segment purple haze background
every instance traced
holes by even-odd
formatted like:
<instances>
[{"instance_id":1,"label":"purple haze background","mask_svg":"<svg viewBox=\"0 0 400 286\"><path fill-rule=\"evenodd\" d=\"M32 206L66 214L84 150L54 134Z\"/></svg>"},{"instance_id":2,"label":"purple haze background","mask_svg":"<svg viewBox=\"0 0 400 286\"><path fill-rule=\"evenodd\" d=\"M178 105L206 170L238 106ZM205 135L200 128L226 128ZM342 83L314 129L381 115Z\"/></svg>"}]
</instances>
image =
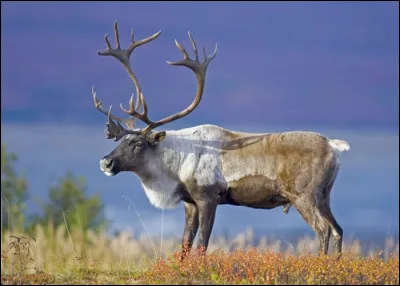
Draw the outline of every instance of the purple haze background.
<instances>
[{"instance_id":1,"label":"purple haze background","mask_svg":"<svg viewBox=\"0 0 400 286\"><path fill-rule=\"evenodd\" d=\"M394 229L398 231L398 191L399 15L397 2L107 2L3 2L1 6L1 109L2 142L19 155L18 169L28 176L30 197L28 207L30 211L36 211L35 197L45 198L48 187L68 170L86 177L90 193L100 193L106 205L107 216L113 220L113 228L131 227L139 232L143 230L136 216L120 196L129 195L154 234L160 230L161 212L150 205L134 174L122 174L112 178L105 177L99 170L98 160L116 144L104 139L103 131L106 118L93 108L91 89L93 84L104 106L126 104L134 89L128 76L116 59L97 56L97 50L105 49L104 34L108 33L113 46L113 21L118 20L122 48L129 44L131 27L135 29L136 39L144 38L162 29L162 35L149 45L137 49L132 55L132 63L141 83L151 118L158 119L184 108L193 100L196 80L188 69L168 66L164 61L181 59L182 55L173 43L175 38L190 51L187 30L191 31L198 44L204 44L210 54L218 42L218 55L209 67L205 93L199 107L185 118L162 128L173 129L208 123L250 132L275 132L299 129L321 132L330 137L342 138L350 142L352 149L341 156L342 167L332 194L332 208L339 222L345 229L363 227L370 231ZM239 231L252 226L263 231L277 229L308 228L293 208L287 217L278 209L267 211L233 207L220 207L216 218L215 231ZM183 209L181 205L176 210L165 212L166 232L179 235L183 230ZM122 115L118 107L113 110Z\"/></svg>"}]
</instances>

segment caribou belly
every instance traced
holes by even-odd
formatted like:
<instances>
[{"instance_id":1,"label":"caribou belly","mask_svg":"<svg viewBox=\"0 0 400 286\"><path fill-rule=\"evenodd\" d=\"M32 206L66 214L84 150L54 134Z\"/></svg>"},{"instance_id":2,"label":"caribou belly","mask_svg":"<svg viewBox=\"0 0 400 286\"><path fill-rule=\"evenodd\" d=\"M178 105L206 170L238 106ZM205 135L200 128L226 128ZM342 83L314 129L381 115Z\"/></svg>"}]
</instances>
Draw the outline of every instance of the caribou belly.
<instances>
[{"instance_id":1,"label":"caribou belly","mask_svg":"<svg viewBox=\"0 0 400 286\"><path fill-rule=\"evenodd\" d=\"M228 189L224 197L221 201L221 204L225 204L240 205L255 208L271 209L285 204L289 202L286 198L282 197L279 193L279 187L276 181L265 176L259 175L254 176L247 176L234 181L228 182Z\"/></svg>"}]
</instances>

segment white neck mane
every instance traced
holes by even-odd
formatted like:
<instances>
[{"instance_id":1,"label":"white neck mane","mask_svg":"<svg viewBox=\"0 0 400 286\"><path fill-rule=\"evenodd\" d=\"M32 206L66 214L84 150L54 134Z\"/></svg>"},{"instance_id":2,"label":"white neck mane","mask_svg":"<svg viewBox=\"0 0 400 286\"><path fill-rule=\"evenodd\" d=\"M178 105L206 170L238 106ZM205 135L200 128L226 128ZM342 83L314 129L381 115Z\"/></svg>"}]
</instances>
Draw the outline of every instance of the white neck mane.
<instances>
[{"instance_id":1,"label":"white neck mane","mask_svg":"<svg viewBox=\"0 0 400 286\"><path fill-rule=\"evenodd\" d=\"M166 138L158 145L155 153L149 154L149 158L146 158L147 164L137 174L140 178L145 192L149 199L151 204L159 208L166 209L170 209L176 207L181 198L177 192L177 188L181 182L185 182L190 179L195 178L198 186L213 185L217 181L226 184L221 173L220 150L220 146L224 132L222 128L210 125L203 125L176 131L166 131Z\"/></svg>"}]
</instances>

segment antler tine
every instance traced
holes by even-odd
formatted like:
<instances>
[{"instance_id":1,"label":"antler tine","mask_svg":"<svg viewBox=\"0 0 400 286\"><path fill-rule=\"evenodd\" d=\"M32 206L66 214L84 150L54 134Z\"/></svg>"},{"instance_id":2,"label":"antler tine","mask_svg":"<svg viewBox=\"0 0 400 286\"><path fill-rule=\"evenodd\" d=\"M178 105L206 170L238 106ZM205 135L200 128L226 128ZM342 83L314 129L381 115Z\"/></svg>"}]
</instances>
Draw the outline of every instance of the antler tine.
<instances>
[{"instance_id":1,"label":"antler tine","mask_svg":"<svg viewBox=\"0 0 400 286\"><path fill-rule=\"evenodd\" d=\"M122 102L120 105L120 107L124 112L129 114L133 116L136 115L136 107L134 107L133 97L133 93L132 95L129 102L129 110L127 110L122 106Z\"/></svg>"},{"instance_id":2,"label":"antler tine","mask_svg":"<svg viewBox=\"0 0 400 286\"><path fill-rule=\"evenodd\" d=\"M150 125L154 124L154 122L150 120L147 114L147 105L144 99L143 93L140 93L138 101L139 99L143 108L143 112L141 113L138 112L136 107L134 107L133 98L133 94L129 102L129 110L125 109L120 103L120 108L126 113L137 118L141 120L147 124Z\"/></svg>"},{"instance_id":3,"label":"antler tine","mask_svg":"<svg viewBox=\"0 0 400 286\"><path fill-rule=\"evenodd\" d=\"M97 97L96 93L94 89L94 86L92 86L92 93L94 102L96 109L103 113L104 114L108 116L109 112L110 111L107 111L103 108L102 103ZM128 119L124 119L111 114L111 118L115 120L123 122L127 120Z\"/></svg>"},{"instance_id":4,"label":"antler tine","mask_svg":"<svg viewBox=\"0 0 400 286\"><path fill-rule=\"evenodd\" d=\"M120 50L119 31L118 33L117 21L115 21L114 24L114 30L116 45L116 50Z\"/></svg>"},{"instance_id":5,"label":"antler tine","mask_svg":"<svg viewBox=\"0 0 400 286\"><path fill-rule=\"evenodd\" d=\"M107 52L107 56L109 54L109 50L111 50L111 45L108 39L108 34L106 33L104 38L106 42L107 48L108 49L104 52L102 52L102 55L106 55ZM99 50L98 53L100 54Z\"/></svg>"},{"instance_id":6,"label":"antler tine","mask_svg":"<svg viewBox=\"0 0 400 286\"><path fill-rule=\"evenodd\" d=\"M143 114L146 114L147 116L147 105L145 101L145 99L143 93L140 94L140 95L142 107L143 109Z\"/></svg>"},{"instance_id":7,"label":"antler tine","mask_svg":"<svg viewBox=\"0 0 400 286\"><path fill-rule=\"evenodd\" d=\"M194 51L195 57L195 61L198 62L199 60L198 52L197 48L196 43L193 38L190 32L191 31L188 31L188 35L192 45Z\"/></svg>"},{"instance_id":8,"label":"antler tine","mask_svg":"<svg viewBox=\"0 0 400 286\"><path fill-rule=\"evenodd\" d=\"M175 38L175 43L179 50L183 53L184 57L184 61L185 60L189 59L189 57L186 51L183 46L179 44L179 43Z\"/></svg>"},{"instance_id":9,"label":"antler tine","mask_svg":"<svg viewBox=\"0 0 400 286\"><path fill-rule=\"evenodd\" d=\"M128 49L129 53L131 53L135 48L147 43L155 39L161 34L161 30L150 36L144 39L138 41L134 41L134 31L132 28L131 33L131 43Z\"/></svg>"},{"instance_id":10,"label":"antler tine","mask_svg":"<svg viewBox=\"0 0 400 286\"><path fill-rule=\"evenodd\" d=\"M215 47L213 54L212 54L208 56L206 56L206 51L204 46L203 45L204 59L203 64L207 67L210 62L215 58L217 51L218 47L216 42Z\"/></svg>"},{"instance_id":11,"label":"antler tine","mask_svg":"<svg viewBox=\"0 0 400 286\"><path fill-rule=\"evenodd\" d=\"M108 111L106 111L103 107L101 102L97 97L96 93L94 89L94 86L92 86L92 93L95 107L99 111L107 116L108 120L106 124L107 126L106 135L108 139L112 138L116 138L115 142L116 141L123 137L126 134L135 132L136 131L132 131L134 127L134 121L132 117L127 119L121 118L114 115L111 112L112 104L110 107ZM122 122L131 130L127 130L123 128L120 124L120 122ZM116 125L112 120L116 120L118 125Z\"/></svg>"}]
</instances>

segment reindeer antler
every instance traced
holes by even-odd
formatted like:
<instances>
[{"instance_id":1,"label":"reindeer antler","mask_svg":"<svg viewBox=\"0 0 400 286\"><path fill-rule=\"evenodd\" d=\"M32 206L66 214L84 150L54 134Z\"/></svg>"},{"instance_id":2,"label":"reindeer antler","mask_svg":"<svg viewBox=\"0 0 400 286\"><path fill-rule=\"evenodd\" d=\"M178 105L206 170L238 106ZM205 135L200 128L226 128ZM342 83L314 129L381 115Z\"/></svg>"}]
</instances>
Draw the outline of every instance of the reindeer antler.
<instances>
[{"instance_id":1,"label":"reindeer antler","mask_svg":"<svg viewBox=\"0 0 400 286\"><path fill-rule=\"evenodd\" d=\"M184 48L175 40L176 45L184 56L183 60L175 62L167 62L168 64L178 66L184 66L189 68L195 73L197 80L197 91L194 101L185 109L175 114L169 116L158 121L151 121L147 115L148 109L144 96L137 78L133 72L130 63L130 56L134 49L155 39L160 35L160 31L145 39L135 42L134 39L133 28L131 35L131 43L127 50L120 49L119 36L117 22L114 22L114 30L116 42L116 48L112 49L106 33L105 38L107 49L102 52L98 52L99 55L107 56L110 55L118 59L127 71L135 86L137 95L136 107L132 96L129 102L129 109L124 109L121 103L120 108L132 117L124 119L111 114L111 106L108 112L102 107L101 102L97 99L95 90L92 87L92 92L96 109L108 116L107 129L107 138L113 138L117 141L127 134L146 134L153 129L157 127L185 116L194 110L198 105L201 99L204 90L206 70L209 64L216 55L217 49L217 44L213 54L207 57L205 49L203 46L204 60L201 64L198 56L197 45L188 31L189 38L193 47L195 55L195 60L191 59ZM134 126L134 118L139 119L148 125L142 130L133 130ZM129 130L124 129L119 122L121 122L128 126ZM117 120L117 125L112 121ZM143 111L139 112L141 106Z\"/></svg>"}]
</instances>

